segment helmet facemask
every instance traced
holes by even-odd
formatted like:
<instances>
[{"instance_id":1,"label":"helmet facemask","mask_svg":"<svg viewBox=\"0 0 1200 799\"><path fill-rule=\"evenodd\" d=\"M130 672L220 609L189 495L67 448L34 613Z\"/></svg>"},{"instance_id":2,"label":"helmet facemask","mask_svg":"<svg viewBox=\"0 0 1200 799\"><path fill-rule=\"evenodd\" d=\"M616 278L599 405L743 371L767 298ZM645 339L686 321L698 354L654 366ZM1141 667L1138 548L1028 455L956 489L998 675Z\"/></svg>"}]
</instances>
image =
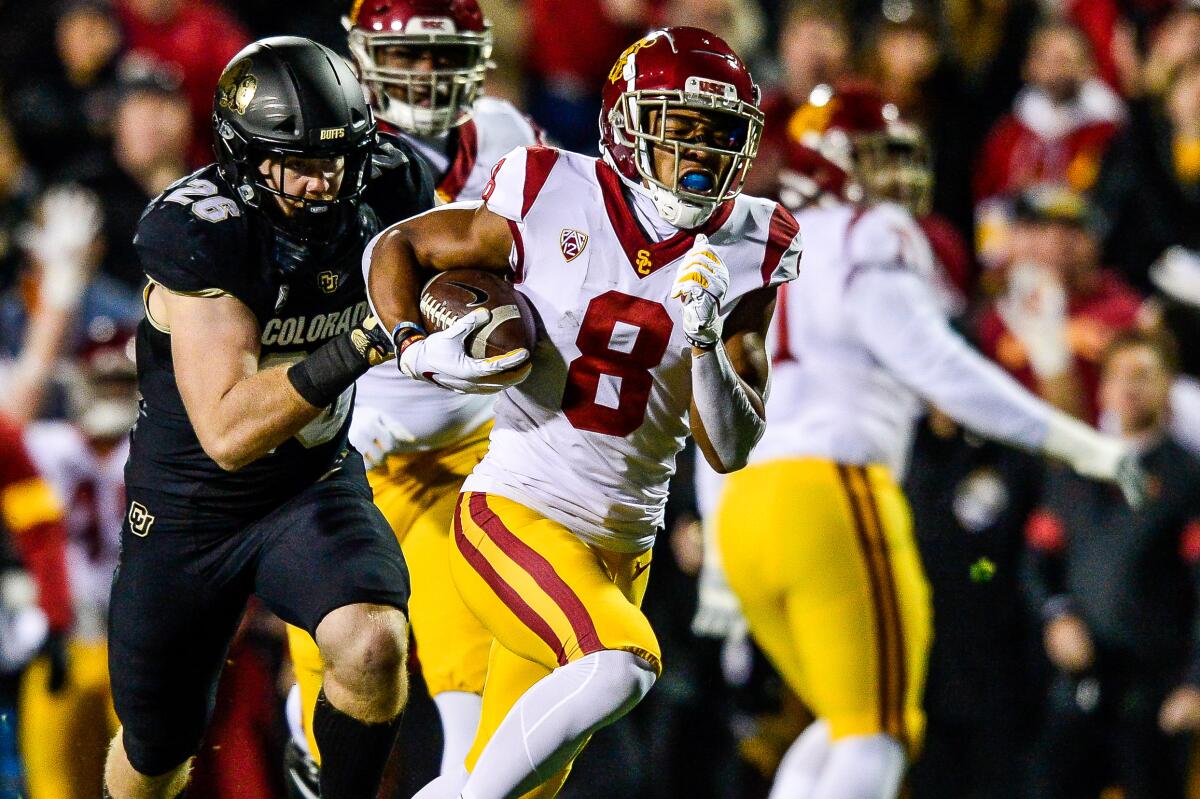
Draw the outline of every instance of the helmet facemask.
<instances>
[{"instance_id":1,"label":"helmet facemask","mask_svg":"<svg viewBox=\"0 0 1200 799\"><path fill-rule=\"evenodd\" d=\"M924 140L915 130L905 129L892 130L890 126L887 132L872 134L863 134L853 137L855 171L867 199L875 201L890 201L901 205L917 218L928 215L932 203L933 175L929 150Z\"/></svg>"},{"instance_id":2,"label":"helmet facemask","mask_svg":"<svg viewBox=\"0 0 1200 799\"><path fill-rule=\"evenodd\" d=\"M632 150L637 171L663 219L676 226L687 229L702 225L721 205L738 196L757 152L762 132L763 114L748 102L698 91L635 90L623 93L618 104L613 109L610 121L616 143ZM661 170L656 163L665 152L669 166Z\"/></svg>"},{"instance_id":3,"label":"helmet facemask","mask_svg":"<svg viewBox=\"0 0 1200 799\"><path fill-rule=\"evenodd\" d=\"M352 28L349 35L349 47L360 72L361 80L370 92L376 116L411 134L422 136L438 136L464 123L470 118L474 104L482 93L486 73L491 66L492 38L490 26L479 32L406 34L385 32L375 33ZM434 63L431 69L416 69L388 64L394 60L405 60L403 49L414 55L430 50Z\"/></svg>"},{"instance_id":4,"label":"helmet facemask","mask_svg":"<svg viewBox=\"0 0 1200 799\"><path fill-rule=\"evenodd\" d=\"M222 168L247 204L260 210L273 227L298 243L317 243L329 240L344 229L347 222L357 216L357 209L370 176L371 156L374 136L366 136L353 146L341 149L295 148L244 142L230 126L219 126L217 150ZM305 174L321 172L331 186L327 196L315 197L289 192L284 169Z\"/></svg>"}]
</instances>

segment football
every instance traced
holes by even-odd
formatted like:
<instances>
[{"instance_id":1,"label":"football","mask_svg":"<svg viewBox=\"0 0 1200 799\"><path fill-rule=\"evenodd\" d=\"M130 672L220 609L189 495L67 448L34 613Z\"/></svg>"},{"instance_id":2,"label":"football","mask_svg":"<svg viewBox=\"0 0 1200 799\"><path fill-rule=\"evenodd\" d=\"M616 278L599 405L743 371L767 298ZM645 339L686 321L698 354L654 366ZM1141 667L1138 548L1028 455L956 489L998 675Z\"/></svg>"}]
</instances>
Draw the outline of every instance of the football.
<instances>
[{"instance_id":1,"label":"football","mask_svg":"<svg viewBox=\"0 0 1200 799\"><path fill-rule=\"evenodd\" d=\"M445 330L463 316L480 307L491 311L491 320L466 338L467 351L474 359L498 356L519 348L526 348L532 353L536 340L536 327L532 310L525 298L502 276L481 270L461 269L439 273L426 284L420 298L420 310L425 328L431 332Z\"/></svg>"}]
</instances>

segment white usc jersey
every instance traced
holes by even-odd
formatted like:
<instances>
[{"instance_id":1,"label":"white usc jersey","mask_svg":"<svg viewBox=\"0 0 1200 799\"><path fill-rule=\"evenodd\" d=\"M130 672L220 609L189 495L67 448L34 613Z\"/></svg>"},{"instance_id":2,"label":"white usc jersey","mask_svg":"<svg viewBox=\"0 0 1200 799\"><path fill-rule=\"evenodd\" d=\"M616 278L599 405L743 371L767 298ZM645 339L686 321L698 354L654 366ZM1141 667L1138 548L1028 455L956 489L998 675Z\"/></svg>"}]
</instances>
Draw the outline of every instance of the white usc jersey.
<instances>
[{"instance_id":1,"label":"white usc jersey","mask_svg":"<svg viewBox=\"0 0 1200 799\"><path fill-rule=\"evenodd\" d=\"M681 303L669 297L680 258L692 247L695 235L681 230L658 242L645 236L624 196L617 171L596 159L543 146L516 149L498 163L484 197L490 210L510 221L514 239L512 260L518 286L539 315L539 337L529 378L499 397L489 453L464 483L464 490L491 492L515 500L563 524L589 542L617 551L637 552L649 547L662 523L669 480L687 436L691 393L690 348L680 324ZM722 310L726 315L746 293L794 278L801 247L795 219L776 203L740 196L700 229L730 270L730 285Z\"/></svg>"},{"instance_id":2,"label":"white usc jersey","mask_svg":"<svg viewBox=\"0 0 1200 799\"><path fill-rule=\"evenodd\" d=\"M805 237L804 268L797 280L781 290L768 339L768 351L772 361L771 385L767 408L767 430L751 457L752 463L786 457L817 456L848 464L884 463L897 473L901 472L922 400L892 371L880 364L864 339L848 292L859 271L872 269L907 270L928 281L931 293L935 287L935 261L927 240L911 216L897 206L885 204L865 209L849 205L801 211L796 217Z\"/></svg>"},{"instance_id":3,"label":"white usc jersey","mask_svg":"<svg viewBox=\"0 0 1200 799\"><path fill-rule=\"evenodd\" d=\"M497 161L514 148L542 143L541 131L523 114L507 101L485 96L475 102L470 119L449 135L457 136L458 144L452 159L420 138L402 132L398 132L429 164L435 176L436 198L439 203L479 199L489 179L492 167Z\"/></svg>"},{"instance_id":4,"label":"white usc jersey","mask_svg":"<svg viewBox=\"0 0 1200 799\"><path fill-rule=\"evenodd\" d=\"M455 442L492 418L493 397L457 394L434 385L405 378L392 362L373 368L358 380L354 416L350 432L351 443L362 451L381 425L385 426L398 443L394 451L402 452L443 448ZM415 137L399 133L431 166L437 176L437 199L439 203L479 199L495 162L512 148L540 142L540 131L508 101L483 96L475 105L471 119L457 129L458 145L452 159Z\"/></svg>"},{"instance_id":5,"label":"white usc jersey","mask_svg":"<svg viewBox=\"0 0 1200 799\"><path fill-rule=\"evenodd\" d=\"M67 510L66 520L68 533L67 570L76 619L75 634L85 638L101 638L105 634L108 603L113 573L117 563L121 528L125 511L124 469L128 454L128 438L124 436L114 450L102 456L91 449L82 434L70 423L49 421L31 423L25 430L25 443L37 467L59 496Z\"/></svg>"}]
</instances>

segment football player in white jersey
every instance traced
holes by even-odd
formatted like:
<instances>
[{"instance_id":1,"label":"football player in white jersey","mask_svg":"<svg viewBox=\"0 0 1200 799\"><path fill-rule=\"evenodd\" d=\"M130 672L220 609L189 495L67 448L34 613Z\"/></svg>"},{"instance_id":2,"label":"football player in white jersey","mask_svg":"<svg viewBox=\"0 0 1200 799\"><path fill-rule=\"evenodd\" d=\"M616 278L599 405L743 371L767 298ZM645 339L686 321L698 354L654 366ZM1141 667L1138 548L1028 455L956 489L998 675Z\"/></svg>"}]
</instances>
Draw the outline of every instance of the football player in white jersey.
<instances>
[{"instance_id":1,"label":"football player in white jersey","mask_svg":"<svg viewBox=\"0 0 1200 799\"><path fill-rule=\"evenodd\" d=\"M70 421L37 421L25 427L25 443L36 465L65 504L68 535L66 561L74 618L67 645L70 668L65 678L54 679L52 663L37 660L24 677L20 699L21 749L29 795L35 799L87 799L94 796L101 779L106 748L118 725L112 705L107 656L107 615L113 572L117 564L121 527L126 512L124 470L129 450L129 432L138 415L137 377L133 357L133 337L102 317L91 325L88 340L76 359L79 367L69 393Z\"/></svg>"},{"instance_id":2,"label":"football player in white jersey","mask_svg":"<svg viewBox=\"0 0 1200 799\"><path fill-rule=\"evenodd\" d=\"M372 303L396 340L405 375L469 392L501 390L489 452L465 482L453 524L451 572L460 595L496 638L489 662L480 727L467 762L469 774L445 775L422 790L419 798L554 796L589 735L627 713L648 691L662 668L660 648L640 605L676 455L690 431L713 467L723 472L741 468L764 426L761 400L767 376L751 355L769 323L776 287L795 276L800 252L799 231L791 215L775 203L739 195L762 130L757 88L741 60L717 37L695 28L671 28L646 35L623 54L606 80L601 121L603 160L545 147L515 149L497 164L480 203L454 203L409 220L380 233L364 258ZM491 363L470 358L462 350L463 330L485 323L487 311L476 311L448 331L426 335L419 323L417 296L425 273L457 268L510 272L538 317L539 340L526 370L524 349Z\"/></svg>"},{"instance_id":3,"label":"football player in white jersey","mask_svg":"<svg viewBox=\"0 0 1200 799\"><path fill-rule=\"evenodd\" d=\"M898 793L906 763L919 749L924 727L921 699L931 632L929 591L917 553L906 499L898 486L915 422L926 400L981 434L1059 458L1081 474L1118 485L1135 502L1141 489L1141 473L1124 445L1057 411L1029 393L951 331L938 296L936 267L927 241L907 210L889 202L923 166L906 159L915 152L891 133L896 114L872 90L819 87L792 120L793 149L785 182L808 205L796 215L806 240L805 267L797 281L782 288L767 346L773 366L767 430L745 469L727 478L715 521L721 561L755 639L787 683L819 719L797 739L780 765L771 799L889 799Z\"/></svg>"},{"instance_id":4,"label":"football player in white jersey","mask_svg":"<svg viewBox=\"0 0 1200 799\"><path fill-rule=\"evenodd\" d=\"M365 457L376 503L401 541L415 592L409 610L423 678L439 712L443 731L442 770L460 768L477 728L491 636L464 607L449 578L447 554L449 524L462 480L484 455L491 426L493 397L453 392L407 379L390 364L388 369L370 371L358 380L350 440ZM507 101L481 96L492 46L490 28L476 0L358 0L344 19L351 52L381 129L404 140L432 169L438 202L479 199L493 164L514 147L540 143L540 131ZM299 682L289 697L287 714L293 740L288 750L288 789L302 796L298 781L314 791L320 759L311 724L324 669L316 645L304 631L289 627L289 647Z\"/></svg>"}]
</instances>

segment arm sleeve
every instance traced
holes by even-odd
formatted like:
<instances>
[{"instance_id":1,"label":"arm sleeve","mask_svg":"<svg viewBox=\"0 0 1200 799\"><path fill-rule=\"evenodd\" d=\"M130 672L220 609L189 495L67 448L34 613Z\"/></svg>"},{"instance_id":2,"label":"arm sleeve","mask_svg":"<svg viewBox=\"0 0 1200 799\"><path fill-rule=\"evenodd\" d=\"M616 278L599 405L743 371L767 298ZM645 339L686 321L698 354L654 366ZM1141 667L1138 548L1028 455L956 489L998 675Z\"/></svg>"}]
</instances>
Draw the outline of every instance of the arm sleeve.
<instances>
[{"instance_id":1,"label":"arm sleeve","mask_svg":"<svg viewBox=\"0 0 1200 799\"><path fill-rule=\"evenodd\" d=\"M846 304L859 336L874 356L902 382L965 426L982 435L1033 450L1039 449L1045 440L1052 411L953 332L937 308L925 280L900 264L875 266L854 271L847 287Z\"/></svg>"},{"instance_id":2,"label":"arm sleeve","mask_svg":"<svg viewBox=\"0 0 1200 799\"><path fill-rule=\"evenodd\" d=\"M65 562L66 532L62 506L50 486L37 472L23 443L19 429L9 425L0 425L0 525L11 535L13 547L37 584L40 604L46 615L52 630L65 632L73 620Z\"/></svg>"}]
</instances>

